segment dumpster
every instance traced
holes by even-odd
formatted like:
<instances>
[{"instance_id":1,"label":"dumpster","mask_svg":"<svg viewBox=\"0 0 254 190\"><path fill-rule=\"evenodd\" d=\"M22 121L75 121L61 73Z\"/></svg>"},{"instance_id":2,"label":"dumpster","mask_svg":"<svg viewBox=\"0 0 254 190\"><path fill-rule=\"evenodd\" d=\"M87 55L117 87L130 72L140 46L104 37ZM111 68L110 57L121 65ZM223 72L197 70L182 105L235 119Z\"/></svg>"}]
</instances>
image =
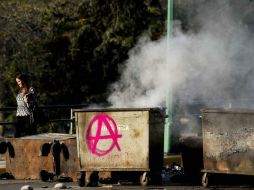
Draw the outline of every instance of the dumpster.
<instances>
[{"instance_id":1,"label":"dumpster","mask_svg":"<svg viewBox=\"0 0 254 190\"><path fill-rule=\"evenodd\" d=\"M179 148L181 152L184 172L185 181L191 183L195 184L200 183L200 180L202 173L200 172L203 167L203 156L202 141L202 137L200 136L182 136L179 140Z\"/></svg>"},{"instance_id":2,"label":"dumpster","mask_svg":"<svg viewBox=\"0 0 254 190\"><path fill-rule=\"evenodd\" d=\"M95 177L91 178L83 177L89 172L125 172L133 172L137 174L138 181L143 185L147 185L148 181L152 183L161 183L161 173L163 166L163 151L165 110L161 108L134 108L130 109L112 108L106 109L80 109L74 110L77 139L78 152L80 172L80 186L86 185L93 180L99 179Z\"/></svg>"},{"instance_id":3,"label":"dumpster","mask_svg":"<svg viewBox=\"0 0 254 190\"><path fill-rule=\"evenodd\" d=\"M209 178L216 173L223 174L254 175L254 111L250 110L234 110L212 109L206 109L202 111L202 119L203 141L203 158L204 166L202 180L202 185L206 187L209 185Z\"/></svg>"},{"instance_id":4,"label":"dumpster","mask_svg":"<svg viewBox=\"0 0 254 190\"><path fill-rule=\"evenodd\" d=\"M56 180L77 181L78 164L77 157L77 150L76 135L65 134L55 133L44 133L46 134L41 134L16 138L7 138L6 141L6 172L12 176L16 179L29 179L36 180L40 179L44 181L58 179Z\"/></svg>"}]
</instances>

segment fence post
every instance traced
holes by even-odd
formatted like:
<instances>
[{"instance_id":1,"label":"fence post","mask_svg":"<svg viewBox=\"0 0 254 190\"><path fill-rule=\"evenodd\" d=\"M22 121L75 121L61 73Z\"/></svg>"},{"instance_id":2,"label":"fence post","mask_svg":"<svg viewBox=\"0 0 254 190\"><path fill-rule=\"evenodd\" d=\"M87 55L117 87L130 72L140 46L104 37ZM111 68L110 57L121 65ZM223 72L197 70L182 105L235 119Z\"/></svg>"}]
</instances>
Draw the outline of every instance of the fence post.
<instances>
[{"instance_id":1,"label":"fence post","mask_svg":"<svg viewBox=\"0 0 254 190\"><path fill-rule=\"evenodd\" d=\"M70 118L71 120L70 125L69 134L73 134L73 120L72 122L73 116L73 110L71 107L70 112Z\"/></svg>"}]
</instances>

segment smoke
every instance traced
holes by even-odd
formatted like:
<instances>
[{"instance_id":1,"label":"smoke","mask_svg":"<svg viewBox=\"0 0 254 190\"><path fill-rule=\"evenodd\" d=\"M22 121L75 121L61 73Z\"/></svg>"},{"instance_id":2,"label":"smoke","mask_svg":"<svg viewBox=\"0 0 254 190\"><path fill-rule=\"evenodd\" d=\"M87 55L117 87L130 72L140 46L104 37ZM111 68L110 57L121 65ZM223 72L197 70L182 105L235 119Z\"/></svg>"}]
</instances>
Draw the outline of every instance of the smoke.
<instances>
[{"instance_id":1,"label":"smoke","mask_svg":"<svg viewBox=\"0 0 254 190\"><path fill-rule=\"evenodd\" d=\"M173 35L168 42L165 36L156 41L150 41L146 34L140 37L139 41L135 47L129 52L129 57L121 71L122 75L120 80L111 85L111 94L107 100L115 107L144 107L165 106L166 97L170 93L177 94L178 98L184 101L189 102L199 99L208 105L215 100L223 100L220 106L225 106L225 101L234 107L243 107L252 108L253 106L249 100L253 99L254 91L254 63L253 59L254 47L253 29L254 21L252 17L254 10L254 3L248 0L235 1L223 0L201 2L196 9L198 14L193 17L193 23L197 25L199 30L184 32L181 31L180 27L175 26Z\"/></svg>"}]
</instances>

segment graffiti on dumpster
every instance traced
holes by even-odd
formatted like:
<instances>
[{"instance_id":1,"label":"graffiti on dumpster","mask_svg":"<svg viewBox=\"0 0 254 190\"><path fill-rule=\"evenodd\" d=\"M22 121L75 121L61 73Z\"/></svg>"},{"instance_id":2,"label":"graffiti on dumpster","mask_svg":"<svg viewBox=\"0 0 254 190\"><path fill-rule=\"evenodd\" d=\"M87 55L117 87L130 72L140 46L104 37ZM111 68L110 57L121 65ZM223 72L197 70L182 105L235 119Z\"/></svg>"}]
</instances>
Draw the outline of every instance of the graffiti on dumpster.
<instances>
[{"instance_id":1,"label":"graffiti on dumpster","mask_svg":"<svg viewBox=\"0 0 254 190\"><path fill-rule=\"evenodd\" d=\"M121 151L120 147L118 143L118 138L120 138L123 136L120 134L118 134L117 126L116 123L113 118L106 114L99 114L95 116L94 116L88 126L86 136L86 141L89 151L93 154L99 156L104 156L111 152L112 151L115 146L119 152L120 151ZM104 142L106 141L111 141L111 145L106 148L103 150L98 147L99 142ZM107 132L107 134L102 134L102 129L105 129Z\"/></svg>"}]
</instances>

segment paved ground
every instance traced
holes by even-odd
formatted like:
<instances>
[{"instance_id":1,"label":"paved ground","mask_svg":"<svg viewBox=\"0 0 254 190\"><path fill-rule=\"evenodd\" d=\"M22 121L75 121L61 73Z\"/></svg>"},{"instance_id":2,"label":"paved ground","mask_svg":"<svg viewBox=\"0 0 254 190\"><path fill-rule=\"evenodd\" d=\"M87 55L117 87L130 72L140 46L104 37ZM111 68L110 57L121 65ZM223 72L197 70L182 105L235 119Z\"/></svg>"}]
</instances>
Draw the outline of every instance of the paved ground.
<instances>
[{"instance_id":1,"label":"paved ground","mask_svg":"<svg viewBox=\"0 0 254 190\"><path fill-rule=\"evenodd\" d=\"M227 185L213 186L206 188L196 185L192 185L174 184L163 186L149 186L143 187L135 185L105 185L97 187L80 187L75 183L65 183L66 187L65 189L93 190L105 189L114 190L136 190L140 189L145 190L196 190L201 189L222 190L236 190L240 189L249 190L253 190L254 188L253 186L245 185ZM23 181L13 180L15 181L9 180L1 180L0 183L0 189L3 190L20 190L22 186L26 185L30 185L35 190L55 190L54 186L55 186L56 182L46 183L47 182L33 181Z\"/></svg>"},{"instance_id":2,"label":"paved ground","mask_svg":"<svg viewBox=\"0 0 254 190\"><path fill-rule=\"evenodd\" d=\"M211 186L207 187L208 188L203 187L199 184L190 183L186 183L186 180L180 181L186 178L182 178L181 180L176 181L171 182L167 180L163 182L164 184L159 186L155 186L149 185L145 187L136 184L128 183L123 184L119 185L120 184L114 184L100 185L97 187L79 187L77 182L69 182L63 183L66 187L65 189L91 190L99 190L103 189L116 190L140 190L138 189L145 190L202 190L206 189L211 190L241 190L239 189L248 190L254 190L253 180L254 176L245 176L217 175L215 178L214 176ZM23 186L27 185L31 186L35 190L56 190L55 185L60 183L58 182L45 182L34 180L8 180L2 179L0 182L0 190L20 190Z\"/></svg>"},{"instance_id":3,"label":"paved ground","mask_svg":"<svg viewBox=\"0 0 254 190\"><path fill-rule=\"evenodd\" d=\"M214 174L209 178L209 182L210 186L205 189L201 184L201 176L197 177L194 175L187 177L179 173L172 173L172 171L167 172L162 173L163 184L159 186L153 186L149 185L145 187L140 186L140 185L129 182L125 182L121 184L108 184L102 185L102 184L97 187L79 187L77 182L68 182L62 183L67 187L64 189L71 189L88 190L86 189L93 190L103 189L116 190L140 190L138 189L147 190L197 190L202 189L202 190L206 189L213 190L237 190L241 189L246 190L254 190L254 176L233 175L225 174ZM43 182L39 180L20 180L0 179L0 190L20 190L23 186L27 185L31 186L35 190L56 190L55 185L60 183L55 181L53 182ZM195 182L189 180L195 177Z\"/></svg>"}]
</instances>

